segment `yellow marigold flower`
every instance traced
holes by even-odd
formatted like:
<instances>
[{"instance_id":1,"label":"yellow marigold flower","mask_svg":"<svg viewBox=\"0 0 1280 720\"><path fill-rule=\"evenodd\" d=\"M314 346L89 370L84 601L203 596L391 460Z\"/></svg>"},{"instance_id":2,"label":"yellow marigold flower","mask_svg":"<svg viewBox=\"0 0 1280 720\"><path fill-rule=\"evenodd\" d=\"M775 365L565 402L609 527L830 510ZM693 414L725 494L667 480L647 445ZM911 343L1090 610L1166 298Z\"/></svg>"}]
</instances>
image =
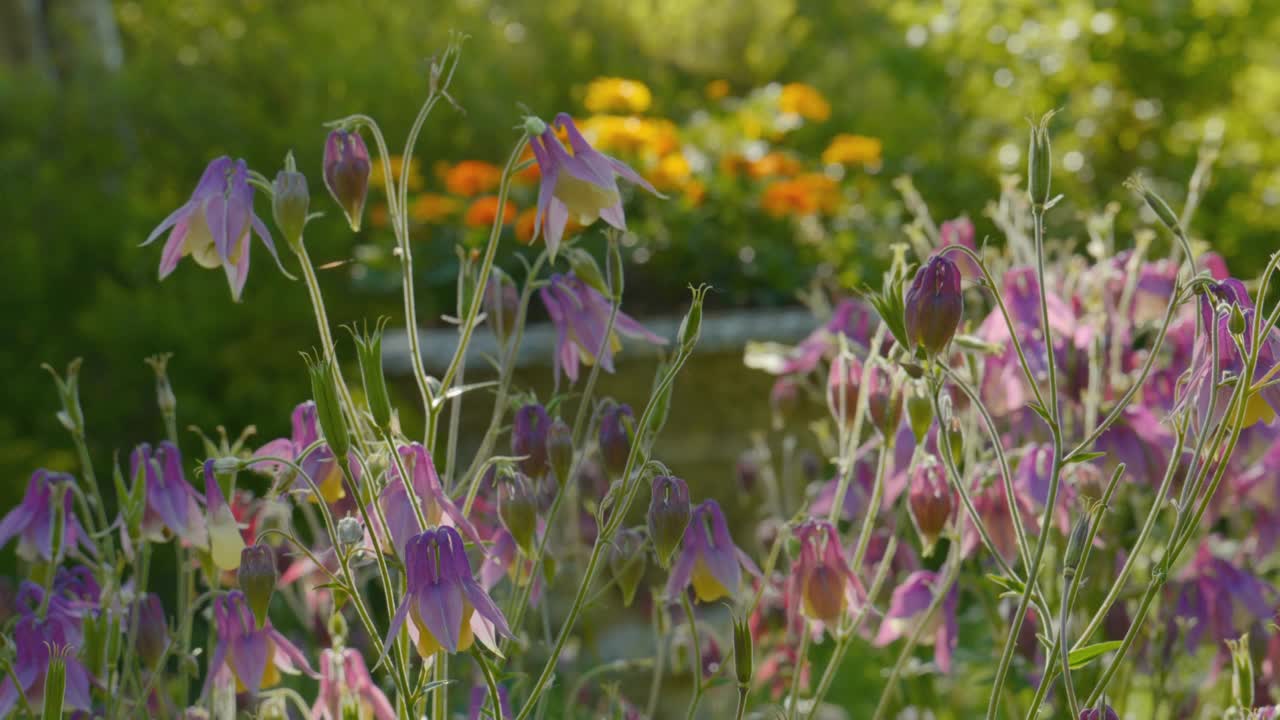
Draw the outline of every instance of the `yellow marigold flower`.
<instances>
[{"instance_id":1,"label":"yellow marigold flower","mask_svg":"<svg viewBox=\"0 0 1280 720\"><path fill-rule=\"evenodd\" d=\"M705 89L706 96L711 100L719 100L728 96L731 90L729 82L722 79L709 82Z\"/></svg>"},{"instance_id":2,"label":"yellow marigold flower","mask_svg":"<svg viewBox=\"0 0 1280 720\"><path fill-rule=\"evenodd\" d=\"M409 207L409 214L412 220L421 223L436 223L447 218L457 212L461 203L456 199L443 194L431 193L424 193L413 200Z\"/></svg>"},{"instance_id":3,"label":"yellow marigold flower","mask_svg":"<svg viewBox=\"0 0 1280 720\"><path fill-rule=\"evenodd\" d=\"M686 199L691 206L700 206L705 199L707 191L705 184L700 181L695 179L685 184L683 191Z\"/></svg>"},{"instance_id":4,"label":"yellow marigold flower","mask_svg":"<svg viewBox=\"0 0 1280 720\"><path fill-rule=\"evenodd\" d=\"M497 217L499 209L497 196L488 195L477 199L467 209L464 220L467 226L480 228L491 227ZM508 200L502 208L503 225L509 224L515 220L517 212L515 205Z\"/></svg>"},{"instance_id":5,"label":"yellow marigold flower","mask_svg":"<svg viewBox=\"0 0 1280 720\"><path fill-rule=\"evenodd\" d=\"M779 107L782 112L798 115L806 119L820 122L825 121L830 117L831 111L830 104L817 89L809 85L801 83L789 83L783 87L779 99Z\"/></svg>"},{"instance_id":6,"label":"yellow marigold flower","mask_svg":"<svg viewBox=\"0 0 1280 720\"><path fill-rule=\"evenodd\" d=\"M651 90L643 82L621 78L602 77L594 80L588 85L584 102L586 109L593 113L606 113L610 112L627 113L642 113L649 109L652 101Z\"/></svg>"},{"instance_id":7,"label":"yellow marigold flower","mask_svg":"<svg viewBox=\"0 0 1280 720\"><path fill-rule=\"evenodd\" d=\"M761 178L775 176L789 177L797 174L801 168L801 163L795 158L787 154L775 151L767 154L757 160L748 162L746 169L747 174L754 178Z\"/></svg>"},{"instance_id":8,"label":"yellow marigold flower","mask_svg":"<svg viewBox=\"0 0 1280 720\"><path fill-rule=\"evenodd\" d=\"M656 166L649 174L649 178L653 185L660 190L677 189L683 187L688 181L692 174L691 166L683 153L677 152L663 156L658 162Z\"/></svg>"},{"instance_id":9,"label":"yellow marigold flower","mask_svg":"<svg viewBox=\"0 0 1280 720\"><path fill-rule=\"evenodd\" d=\"M489 191L497 187L501 180L502 170L496 166L486 162L474 160L469 160L460 162L447 170L444 177L444 183L450 193L466 197L472 197Z\"/></svg>"},{"instance_id":10,"label":"yellow marigold flower","mask_svg":"<svg viewBox=\"0 0 1280 720\"><path fill-rule=\"evenodd\" d=\"M418 158L412 158L410 165L408 180L408 189L414 191L420 190L423 186L423 178ZM383 174L383 163L379 161L374 161L370 181L375 187L386 188L386 183ZM403 165L403 158L397 154L390 157L391 170L394 179L398 182Z\"/></svg>"},{"instance_id":11,"label":"yellow marigold flower","mask_svg":"<svg viewBox=\"0 0 1280 720\"><path fill-rule=\"evenodd\" d=\"M675 125L667 120L611 115L598 115L587 118L581 125L581 130L594 147L604 152L626 155L649 153L660 156L674 151L679 145L679 136Z\"/></svg>"},{"instance_id":12,"label":"yellow marigold flower","mask_svg":"<svg viewBox=\"0 0 1280 720\"><path fill-rule=\"evenodd\" d=\"M824 164L858 165L869 166L878 165L881 159L882 143L880 139L859 135L842 133L837 135L823 152L821 157Z\"/></svg>"}]
</instances>

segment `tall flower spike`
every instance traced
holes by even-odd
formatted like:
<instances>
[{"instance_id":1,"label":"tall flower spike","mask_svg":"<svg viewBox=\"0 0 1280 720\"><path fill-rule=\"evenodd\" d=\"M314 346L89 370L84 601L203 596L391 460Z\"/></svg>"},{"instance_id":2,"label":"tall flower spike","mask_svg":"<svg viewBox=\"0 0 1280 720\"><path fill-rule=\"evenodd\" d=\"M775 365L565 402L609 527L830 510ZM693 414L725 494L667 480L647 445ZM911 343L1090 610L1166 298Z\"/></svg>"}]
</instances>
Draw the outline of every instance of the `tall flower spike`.
<instances>
[{"instance_id":1,"label":"tall flower spike","mask_svg":"<svg viewBox=\"0 0 1280 720\"><path fill-rule=\"evenodd\" d=\"M207 459L204 467L207 521L209 537L209 548L214 564L223 571L237 570L245 544L235 517L218 483L215 470L215 459Z\"/></svg>"},{"instance_id":2,"label":"tall flower spike","mask_svg":"<svg viewBox=\"0 0 1280 720\"><path fill-rule=\"evenodd\" d=\"M740 589L742 567L758 577L761 573L749 556L734 544L721 508L715 500L707 499L693 510L689 527L684 534L682 551L671 572L667 587L667 595L673 599L691 585L698 600L707 603L735 595Z\"/></svg>"},{"instance_id":3,"label":"tall flower spike","mask_svg":"<svg viewBox=\"0 0 1280 720\"><path fill-rule=\"evenodd\" d=\"M416 648L424 659L441 650L454 653L469 649L478 634L482 642L496 651L496 633L511 638L511 632L501 611L473 577L461 536L452 527L442 526L417 535L409 540L405 553L408 590L393 618L386 639L384 653L392 646L406 618L410 618L417 631Z\"/></svg>"},{"instance_id":4,"label":"tall flower spike","mask_svg":"<svg viewBox=\"0 0 1280 720\"><path fill-rule=\"evenodd\" d=\"M162 280L172 273L181 259L189 254L202 267L209 269L223 268L229 281L233 299L239 302L249 269L251 231L258 235L284 274L291 277L281 264L268 230L253 210L253 189L248 180L248 170L245 161L223 156L210 162L188 201L172 213L153 230L143 245L152 243L168 229L169 235L162 252L158 276Z\"/></svg>"},{"instance_id":5,"label":"tall flower spike","mask_svg":"<svg viewBox=\"0 0 1280 720\"><path fill-rule=\"evenodd\" d=\"M261 689L272 687L280 681L280 673L293 674L303 673L313 678L319 678L300 650L272 627L269 619L263 627L258 627L244 595L239 591L232 591L214 601L214 616L217 640L217 645L210 663L203 694L209 690L217 673L226 665L234 675L238 691L256 695Z\"/></svg>"},{"instance_id":6,"label":"tall flower spike","mask_svg":"<svg viewBox=\"0 0 1280 720\"><path fill-rule=\"evenodd\" d=\"M598 360L605 371L614 372L613 355L622 347L617 335L638 339L657 345L665 345L667 341L646 329L632 317L620 311L616 315L613 333L605 344L605 332L612 307L610 301L575 275L552 275L548 284L538 291L557 332L556 352L554 366L557 380L562 370L572 383L578 379L580 364L592 365L597 361L596 354L603 350Z\"/></svg>"},{"instance_id":7,"label":"tall flower spike","mask_svg":"<svg viewBox=\"0 0 1280 720\"><path fill-rule=\"evenodd\" d=\"M619 176L659 197L665 197L625 163L596 151L580 132L569 115L560 112L550 126L543 125L542 134L529 140L541 174L533 241L544 232L549 253L554 260L567 224L572 215L585 227L599 218L619 230L626 230L625 216L617 181ZM560 126L567 134L572 154L567 151L556 134L555 125Z\"/></svg>"},{"instance_id":8,"label":"tall flower spike","mask_svg":"<svg viewBox=\"0 0 1280 720\"><path fill-rule=\"evenodd\" d=\"M73 499L69 488L62 493L63 513L65 524L61 548L53 548L54 510L54 490L56 485L75 482L71 476L41 469L32 474L22 502L0 520L0 549L15 537L19 538L17 554L28 561L51 561L66 548L79 546L91 555L96 555L96 550L73 511Z\"/></svg>"},{"instance_id":9,"label":"tall flower spike","mask_svg":"<svg viewBox=\"0 0 1280 720\"><path fill-rule=\"evenodd\" d=\"M353 232L359 231L371 173L371 163L367 148L360 134L344 130L331 131L326 140L323 161L323 175L326 186L334 199L342 209Z\"/></svg>"}]
</instances>

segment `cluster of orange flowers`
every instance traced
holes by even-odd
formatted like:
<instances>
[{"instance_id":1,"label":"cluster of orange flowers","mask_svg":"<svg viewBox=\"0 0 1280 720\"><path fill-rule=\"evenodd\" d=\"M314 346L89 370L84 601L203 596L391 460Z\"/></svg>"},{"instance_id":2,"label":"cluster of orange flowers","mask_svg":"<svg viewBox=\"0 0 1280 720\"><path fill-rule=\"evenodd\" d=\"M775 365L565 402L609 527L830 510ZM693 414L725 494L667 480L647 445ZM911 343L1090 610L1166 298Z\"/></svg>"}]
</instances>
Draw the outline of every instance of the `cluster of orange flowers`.
<instances>
[{"instance_id":1,"label":"cluster of orange flowers","mask_svg":"<svg viewBox=\"0 0 1280 720\"><path fill-rule=\"evenodd\" d=\"M626 78L601 77L586 85L582 102L589 114L577 123L589 141L603 152L619 156L638 170L662 192L682 196L689 205L701 204L717 177L745 180L757 189L759 208L773 218L836 213L841 205L840 167L877 171L881 165L883 146L878 138L846 133L837 134L820 156L820 166L811 159L776 147L789 129L805 122L820 123L830 120L833 107L818 89L802 83L790 83L751 93L743 98L733 98L731 85L722 79L709 83L705 92L710 101L723 104L730 113L716 132L708 133L705 117L699 126L682 127L666 118L646 114L653 106L653 93L644 83ZM428 192L416 159L409 167L408 187L413 193L407 208L412 222L431 225L460 220L466 227L487 228L500 216L504 225L512 225L518 240L528 242L533 238L536 209L532 206L521 209L511 200L499 209L496 193L503 171L492 163L476 160L437 164L432 171L442 191ZM528 148L513 179L517 186L534 187L541 176ZM373 209L372 220L384 226L388 217L384 207ZM374 184L383 185L380 163L375 163ZM402 172L401 158L392 158L392 173ZM571 219L569 233L582 229ZM775 147L760 153L761 143Z\"/></svg>"}]
</instances>

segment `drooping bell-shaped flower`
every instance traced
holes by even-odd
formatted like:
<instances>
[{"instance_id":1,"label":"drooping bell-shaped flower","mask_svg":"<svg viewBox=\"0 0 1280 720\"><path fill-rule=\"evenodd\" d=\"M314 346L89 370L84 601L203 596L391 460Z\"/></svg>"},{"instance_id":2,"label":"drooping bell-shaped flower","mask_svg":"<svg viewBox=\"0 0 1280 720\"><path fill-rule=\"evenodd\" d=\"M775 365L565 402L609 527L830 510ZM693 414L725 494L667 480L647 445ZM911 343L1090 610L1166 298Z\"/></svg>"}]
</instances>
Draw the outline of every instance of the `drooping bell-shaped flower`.
<instances>
[{"instance_id":1,"label":"drooping bell-shaped flower","mask_svg":"<svg viewBox=\"0 0 1280 720\"><path fill-rule=\"evenodd\" d=\"M170 642L167 623L160 597L153 593L145 593L136 599L131 609L131 617L128 627L136 630L135 649L147 669L153 669L163 656Z\"/></svg>"},{"instance_id":2,"label":"drooping bell-shaped flower","mask_svg":"<svg viewBox=\"0 0 1280 720\"><path fill-rule=\"evenodd\" d=\"M755 563L733 541L724 515L718 503L711 498L699 504L692 512L689 526L684 534L681 552L671 572L667 587L668 596L675 599L691 585L698 600L707 603L736 595L741 585L741 571L744 567L752 574L758 577L760 572Z\"/></svg>"},{"instance_id":3,"label":"drooping bell-shaped flower","mask_svg":"<svg viewBox=\"0 0 1280 720\"><path fill-rule=\"evenodd\" d=\"M847 613L856 611L866 599L866 591L850 566L836 529L830 522L810 519L796 528L795 534L800 543L800 553L792 568L785 593L788 615L794 625L799 625L803 619L811 622L813 631L820 632L826 626L833 626Z\"/></svg>"},{"instance_id":4,"label":"drooping bell-shaped flower","mask_svg":"<svg viewBox=\"0 0 1280 720\"><path fill-rule=\"evenodd\" d=\"M572 383L578 379L580 364L591 365L598 361L606 372L614 372L613 355L622 347L618 335L641 340L657 345L665 345L667 341L646 329L635 319L619 310L615 318L613 332L606 343L605 333L612 308L610 300L572 273L566 274L554 274L547 285L538 291L557 332L556 352L554 362L556 378L563 371Z\"/></svg>"},{"instance_id":5,"label":"drooping bell-shaped flower","mask_svg":"<svg viewBox=\"0 0 1280 720\"><path fill-rule=\"evenodd\" d=\"M932 355L939 353L947 346L957 331L963 312L963 296L961 290L961 274L955 263L945 255L935 255L917 271L905 299L905 325L908 341Z\"/></svg>"},{"instance_id":6,"label":"drooping bell-shaped flower","mask_svg":"<svg viewBox=\"0 0 1280 720\"><path fill-rule=\"evenodd\" d=\"M671 476L658 476L652 480L651 501L648 511L647 518L649 533L659 564L663 567L669 566L673 554L683 539L691 520L691 511L688 486L682 479Z\"/></svg>"},{"instance_id":7,"label":"drooping bell-shaped flower","mask_svg":"<svg viewBox=\"0 0 1280 720\"><path fill-rule=\"evenodd\" d=\"M223 268L228 278L233 299L239 301L249 271L251 231L259 236L279 266L280 261L267 228L254 212L253 205L254 190L248 179L248 170L245 161L222 156L209 163L189 200L172 213L153 230L143 245L150 244L166 231L171 230L162 252L159 274L161 280L172 273L181 259L189 255L202 267L209 269Z\"/></svg>"},{"instance_id":8,"label":"drooping bell-shaped flower","mask_svg":"<svg viewBox=\"0 0 1280 720\"><path fill-rule=\"evenodd\" d=\"M664 197L651 184L623 162L599 152L582 135L568 114L560 112L550 125L536 121L542 132L529 141L541 174L534 234L534 241L540 232L544 234L550 255L554 259L569 219L574 218L584 227L599 218L619 230L626 230L625 215L617 180L619 176L657 196ZM572 155L563 145L557 136L555 125L566 131Z\"/></svg>"},{"instance_id":9,"label":"drooping bell-shaped flower","mask_svg":"<svg viewBox=\"0 0 1280 720\"><path fill-rule=\"evenodd\" d=\"M241 561L237 573L238 584L243 592L260 629L266 623L270 603L278 578L275 553L272 548L264 544L258 543L243 549L241 556Z\"/></svg>"},{"instance_id":10,"label":"drooping bell-shaped flower","mask_svg":"<svg viewBox=\"0 0 1280 720\"><path fill-rule=\"evenodd\" d=\"M323 177L329 192L342 209L353 232L359 232L372 168L368 150L359 132L352 132L345 130L333 130L327 137L324 150L323 165Z\"/></svg>"},{"instance_id":11,"label":"drooping bell-shaped flower","mask_svg":"<svg viewBox=\"0 0 1280 720\"><path fill-rule=\"evenodd\" d=\"M503 614L486 592L474 579L461 537L453 527L441 526L415 536L409 540L405 551L407 592L392 620L386 639L386 648L391 648L407 616L417 629L416 645L421 657L428 658L441 650L451 653L468 650L477 635L487 645L492 647L496 641L495 633L510 637L511 633Z\"/></svg>"},{"instance_id":12,"label":"drooping bell-shaped flower","mask_svg":"<svg viewBox=\"0 0 1280 720\"><path fill-rule=\"evenodd\" d=\"M65 549L80 546L87 554L96 556L96 550L73 511L73 498L70 488L58 488L57 486L75 482L70 475L40 469L32 474L22 501L19 505L8 512L0 522L0 549L16 536L18 540L17 555L29 561L52 561L61 555ZM54 532L55 490L60 490L63 504L62 512L65 522L61 547L53 548Z\"/></svg>"},{"instance_id":13,"label":"drooping bell-shaped flower","mask_svg":"<svg viewBox=\"0 0 1280 720\"><path fill-rule=\"evenodd\" d=\"M262 689L272 687L280 681L280 673L293 674L303 673L313 678L319 678L300 650L273 628L269 620L259 629L244 593L237 590L226 594L214 601L214 614L217 644L208 668L205 691L209 690L215 676L225 665L229 667L235 678L238 691L255 695Z\"/></svg>"},{"instance_id":14,"label":"drooping bell-shaped flower","mask_svg":"<svg viewBox=\"0 0 1280 720\"><path fill-rule=\"evenodd\" d=\"M430 455L421 444L415 442L397 449L409 475L410 481L407 487L394 464L390 470L391 480L379 495L378 502L386 519L392 538L381 537L380 523L375 523L374 531L379 534L384 547L394 546L402 559L409 540L423 530L414 508L414 501L421 508L428 526L441 525L456 527L472 541L479 544L480 538L475 528L444 490ZM416 501L409 496L410 487L416 496Z\"/></svg>"},{"instance_id":15,"label":"drooping bell-shaped flower","mask_svg":"<svg viewBox=\"0 0 1280 720\"><path fill-rule=\"evenodd\" d=\"M321 441L316 402L309 400L296 406L291 415L291 437L271 440L253 453L255 458L280 457L298 464L317 486L324 500L332 504L346 496L342 471L329 445ZM285 464L265 462L253 466L267 470L278 477L288 478L297 473ZM309 491L309 487L301 477L294 480L294 488ZM352 463L353 472L358 465Z\"/></svg>"},{"instance_id":16,"label":"drooping bell-shaped flower","mask_svg":"<svg viewBox=\"0 0 1280 720\"><path fill-rule=\"evenodd\" d=\"M170 441L163 441L153 451L150 445L144 443L136 447L130 456L130 477L136 480L140 478L145 482L145 507L141 521L142 536L154 542L165 542L170 534L179 538L186 544L201 546L207 545L207 529L204 521L202 504L203 499L185 477L180 449Z\"/></svg>"},{"instance_id":17,"label":"drooping bell-shaped flower","mask_svg":"<svg viewBox=\"0 0 1280 720\"><path fill-rule=\"evenodd\" d=\"M204 466L206 507L210 554L214 563L220 570L226 571L237 570L245 544L238 522L219 485L215 471L216 460L208 459Z\"/></svg>"},{"instance_id":18,"label":"drooping bell-shaped flower","mask_svg":"<svg viewBox=\"0 0 1280 720\"><path fill-rule=\"evenodd\" d=\"M514 415L511 436L512 454L524 457L519 461L520 469L531 478L539 478L546 472L548 464L547 447L547 437L552 421L544 406L535 402L523 405Z\"/></svg>"},{"instance_id":19,"label":"drooping bell-shaped flower","mask_svg":"<svg viewBox=\"0 0 1280 720\"><path fill-rule=\"evenodd\" d=\"M922 570L911 574L893 592L889 607L873 644L881 648L899 638L912 633L938 592L947 592L942 604L928 621L930 625L918 636L921 643L935 645L935 661L942 673L950 673L952 656L958 640L958 628L956 616L957 594L954 582L948 588L939 588L942 578L938 573Z\"/></svg>"},{"instance_id":20,"label":"drooping bell-shaped flower","mask_svg":"<svg viewBox=\"0 0 1280 720\"><path fill-rule=\"evenodd\" d=\"M631 452L635 419L632 408L626 403L612 405L602 413L598 435L598 444L605 469L612 475L616 477L625 472L627 460Z\"/></svg>"},{"instance_id":21,"label":"drooping bell-shaped flower","mask_svg":"<svg viewBox=\"0 0 1280 720\"><path fill-rule=\"evenodd\" d=\"M322 652L320 666L320 690L310 716L311 720L346 720L350 715L344 713L344 709L353 710L358 720L396 720L395 710L389 700L372 678L361 653L353 648L338 649L327 649Z\"/></svg>"},{"instance_id":22,"label":"drooping bell-shaped flower","mask_svg":"<svg viewBox=\"0 0 1280 720\"><path fill-rule=\"evenodd\" d=\"M957 504L955 494L945 478L943 466L931 456L925 456L910 473L908 493L908 506L912 520L921 537L926 556L930 553L934 545L947 526L955 510Z\"/></svg>"}]
</instances>

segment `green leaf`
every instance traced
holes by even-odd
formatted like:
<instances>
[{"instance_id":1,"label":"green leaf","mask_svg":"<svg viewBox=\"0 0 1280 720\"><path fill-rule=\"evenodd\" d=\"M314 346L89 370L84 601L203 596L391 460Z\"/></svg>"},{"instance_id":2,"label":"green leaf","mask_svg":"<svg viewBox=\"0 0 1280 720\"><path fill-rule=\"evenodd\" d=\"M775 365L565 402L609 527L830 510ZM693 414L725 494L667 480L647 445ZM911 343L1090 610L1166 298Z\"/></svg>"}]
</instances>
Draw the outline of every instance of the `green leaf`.
<instances>
[{"instance_id":1,"label":"green leaf","mask_svg":"<svg viewBox=\"0 0 1280 720\"><path fill-rule=\"evenodd\" d=\"M1048 423L1052 425L1053 421L1046 409L1037 402L1032 401L1027 403L1027 406Z\"/></svg>"},{"instance_id":2,"label":"green leaf","mask_svg":"<svg viewBox=\"0 0 1280 720\"><path fill-rule=\"evenodd\" d=\"M1071 652L1068 657L1068 664L1072 670L1078 670L1088 665L1091 661L1104 654L1116 650L1123 644L1121 640L1103 642L1085 646Z\"/></svg>"},{"instance_id":3,"label":"green leaf","mask_svg":"<svg viewBox=\"0 0 1280 720\"><path fill-rule=\"evenodd\" d=\"M1105 452L1092 451L1090 452L1082 452L1069 456L1064 462L1064 464L1084 463L1105 456Z\"/></svg>"},{"instance_id":4,"label":"green leaf","mask_svg":"<svg viewBox=\"0 0 1280 720\"><path fill-rule=\"evenodd\" d=\"M1020 596L1025 589L1025 585L1019 581L1005 576L993 573L989 573L984 576L987 580L1010 592Z\"/></svg>"}]
</instances>

